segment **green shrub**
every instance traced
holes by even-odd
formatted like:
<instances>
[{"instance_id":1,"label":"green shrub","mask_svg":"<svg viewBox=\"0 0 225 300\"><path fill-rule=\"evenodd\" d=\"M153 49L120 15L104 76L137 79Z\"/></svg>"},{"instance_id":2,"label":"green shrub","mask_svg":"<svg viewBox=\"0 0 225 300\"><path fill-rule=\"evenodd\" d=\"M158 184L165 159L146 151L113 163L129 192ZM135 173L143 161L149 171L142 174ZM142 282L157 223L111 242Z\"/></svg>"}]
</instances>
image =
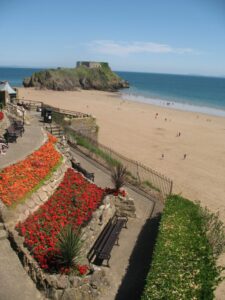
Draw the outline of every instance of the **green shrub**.
<instances>
[{"instance_id":1,"label":"green shrub","mask_svg":"<svg viewBox=\"0 0 225 300\"><path fill-rule=\"evenodd\" d=\"M224 252L225 248L225 227L223 223L219 218L219 213L215 214L210 212L207 208L201 208L199 205L204 222L204 226L207 238L212 248L213 253L215 257L217 257L222 253Z\"/></svg>"},{"instance_id":2,"label":"green shrub","mask_svg":"<svg viewBox=\"0 0 225 300\"><path fill-rule=\"evenodd\" d=\"M151 300L158 299L172 300L179 299L189 300L190 299L213 299L213 291L219 279L219 270L216 266L212 248L207 238L204 218L200 206L190 201L179 196L171 196L167 199L161 221L157 240L153 256L151 267L147 278L142 300L151 299Z\"/></svg>"},{"instance_id":3,"label":"green shrub","mask_svg":"<svg viewBox=\"0 0 225 300\"><path fill-rule=\"evenodd\" d=\"M112 182L114 185L116 191L118 191L125 185L127 176L127 172L126 167L125 168L122 164L118 164L112 168L111 171L111 178Z\"/></svg>"},{"instance_id":4,"label":"green shrub","mask_svg":"<svg viewBox=\"0 0 225 300\"><path fill-rule=\"evenodd\" d=\"M81 242L80 230L74 231L71 225L68 225L67 227L62 230L58 236L58 242L57 246L58 246L60 253L58 257L58 260L61 265L68 268L73 269L78 263L81 256L82 240Z\"/></svg>"}]
</instances>

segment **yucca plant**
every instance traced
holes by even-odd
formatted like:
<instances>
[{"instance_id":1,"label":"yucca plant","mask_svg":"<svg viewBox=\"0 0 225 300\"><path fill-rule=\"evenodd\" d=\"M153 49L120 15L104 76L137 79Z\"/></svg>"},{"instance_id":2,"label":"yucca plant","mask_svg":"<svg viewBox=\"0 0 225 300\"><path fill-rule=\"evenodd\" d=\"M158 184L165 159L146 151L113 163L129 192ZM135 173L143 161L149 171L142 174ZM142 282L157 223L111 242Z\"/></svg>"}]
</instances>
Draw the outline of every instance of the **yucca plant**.
<instances>
[{"instance_id":1,"label":"yucca plant","mask_svg":"<svg viewBox=\"0 0 225 300\"><path fill-rule=\"evenodd\" d=\"M60 254L58 256L59 263L63 266L73 269L78 263L81 257L81 250L83 242L82 241L82 236L80 232L80 229L74 230L71 225L68 225L62 230L58 236L58 241L57 246L59 250Z\"/></svg>"},{"instance_id":2,"label":"yucca plant","mask_svg":"<svg viewBox=\"0 0 225 300\"><path fill-rule=\"evenodd\" d=\"M114 185L115 189L115 191L119 191L121 187L123 187L125 185L127 176L127 171L126 167L125 167L121 164L117 164L116 166L112 168L111 173L111 179Z\"/></svg>"}]
</instances>

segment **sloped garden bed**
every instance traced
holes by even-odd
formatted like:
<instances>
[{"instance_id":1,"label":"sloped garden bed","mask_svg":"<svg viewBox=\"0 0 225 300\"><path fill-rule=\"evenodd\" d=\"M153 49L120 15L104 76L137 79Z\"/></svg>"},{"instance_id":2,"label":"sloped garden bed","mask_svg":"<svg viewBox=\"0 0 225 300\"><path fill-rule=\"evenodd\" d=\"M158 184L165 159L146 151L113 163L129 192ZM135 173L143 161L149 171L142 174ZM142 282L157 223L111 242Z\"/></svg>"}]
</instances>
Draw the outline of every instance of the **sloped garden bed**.
<instances>
[{"instance_id":1,"label":"sloped garden bed","mask_svg":"<svg viewBox=\"0 0 225 300\"><path fill-rule=\"evenodd\" d=\"M65 226L70 225L75 229L82 226L90 220L93 212L101 203L104 192L104 190L87 181L78 173L68 168L63 180L55 192L49 200L44 204L32 215L24 222L17 225L18 232L24 237L24 242L28 249L30 249L33 257L37 260L42 269L50 271L60 271L56 258L58 254L58 250L57 245L58 235ZM80 270L79 266L76 267Z\"/></svg>"},{"instance_id":2,"label":"sloped garden bed","mask_svg":"<svg viewBox=\"0 0 225 300\"><path fill-rule=\"evenodd\" d=\"M44 181L48 179L60 163L62 157L60 153L55 149L54 145L56 142L56 138L50 135L48 137L48 141L37 150L30 155L25 159L15 164L9 166L0 171L0 198L3 203L8 207L10 207L20 203L42 185Z\"/></svg>"}]
</instances>

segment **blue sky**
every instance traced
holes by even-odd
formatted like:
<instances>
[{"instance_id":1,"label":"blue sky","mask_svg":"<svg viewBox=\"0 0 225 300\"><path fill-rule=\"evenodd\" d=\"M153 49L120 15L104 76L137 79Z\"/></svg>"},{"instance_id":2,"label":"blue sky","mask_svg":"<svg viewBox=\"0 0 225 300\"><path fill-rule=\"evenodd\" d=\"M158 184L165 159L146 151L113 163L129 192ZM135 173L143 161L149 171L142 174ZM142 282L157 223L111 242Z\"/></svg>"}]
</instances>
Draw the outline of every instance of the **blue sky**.
<instances>
[{"instance_id":1,"label":"blue sky","mask_svg":"<svg viewBox=\"0 0 225 300\"><path fill-rule=\"evenodd\" d=\"M225 0L134 0L130 1L124 0L109 1L105 0L88 0L84 1L68 0L40 0L36 1L24 0L0 0L1 15L0 20L0 34L1 38L0 55L0 66L54 67L73 67L77 60L87 60L108 61L113 70L187 74L220 75L225 76Z\"/></svg>"}]
</instances>

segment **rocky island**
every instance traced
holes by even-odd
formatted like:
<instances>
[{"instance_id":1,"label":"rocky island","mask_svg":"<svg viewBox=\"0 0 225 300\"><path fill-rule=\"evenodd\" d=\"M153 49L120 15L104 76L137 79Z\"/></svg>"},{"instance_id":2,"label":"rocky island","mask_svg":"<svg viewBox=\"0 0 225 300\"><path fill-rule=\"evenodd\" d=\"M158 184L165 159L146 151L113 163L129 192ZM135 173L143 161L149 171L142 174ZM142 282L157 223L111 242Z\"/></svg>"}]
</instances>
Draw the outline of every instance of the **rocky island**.
<instances>
[{"instance_id":1,"label":"rocky island","mask_svg":"<svg viewBox=\"0 0 225 300\"><path fill-rule=\"evenodd\" d=\"M43 89L48 89L60 91L73 91L79 89L92 89L106 91L116 91L122 88L129 88L129 83L121 78L116 74L112 71L108 64L103 62L77 62L77 66L74 68L61 68L44 70L33 74L29 77L25 78L23 82L24 87L33 87Z\"/></svg>"}]
</instances>

